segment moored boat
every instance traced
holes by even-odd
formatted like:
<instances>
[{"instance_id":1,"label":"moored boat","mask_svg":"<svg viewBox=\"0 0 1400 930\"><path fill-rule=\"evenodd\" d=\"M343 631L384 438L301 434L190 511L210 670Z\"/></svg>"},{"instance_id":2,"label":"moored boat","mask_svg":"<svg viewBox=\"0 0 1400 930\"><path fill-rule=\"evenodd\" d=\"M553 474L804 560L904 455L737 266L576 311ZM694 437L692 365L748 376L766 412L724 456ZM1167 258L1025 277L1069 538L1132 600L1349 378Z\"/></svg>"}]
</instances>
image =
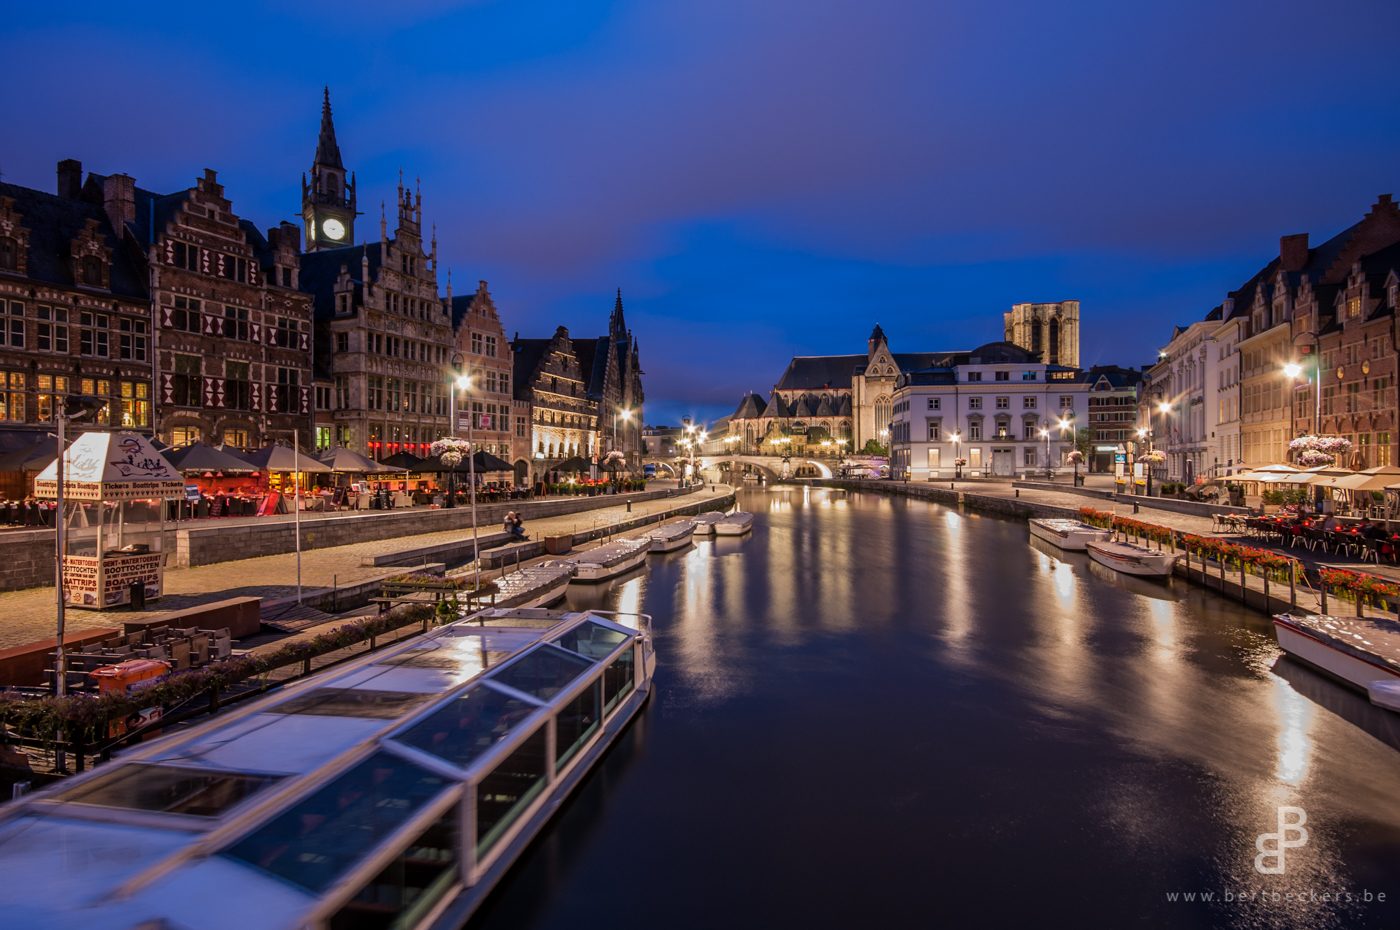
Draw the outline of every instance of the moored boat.
<instances>
[{"instance_id":1,"label":"moored boat","mask_svg":"<svg viewBox=\"0 0 1400 930\"><path fill-rule=\"evenodd\" d=\"M1126 542L1115 542L1104 540L1089 540L1085 545L1088 555L1097 562L1119 572L1140 577L1166 578L1171 575L1178 557L1173 553L1151 549Z\"/></svg>"},{"instance_id":2,"label":"moored boat","mask_svg":"<svg viewBox=\"0 0 1400 930\"><path fill-rule=\"evenodd\" d=\"M649 541L649 551L654 553L675 551L691 544L695 526L694 520L686 519L661 525L646 532L645 536Z\"/></svg>"},{"instance_id":3,"label":"moored boat","mask_svg":"<svg viewBox=\"0 0 1400 930\"><path fill-rule=\"evenodd\" d=\"M1111 531L1071 519L1037 518L1029 521L1030 534L1067 551L1084 551L1089 540L1107 540Z\"/></svg>"},{"instance_id":4,"label":"moored boat","mask_svg":"<svg viewBox=\"0 0 1400 930\"><path fill-rule=\"evenodd\" d=\"M740 511L736 511L726 515L714 524L714 531L717 536L739 536L751 531L755 516L751 513Z\"/></svg>"},{"instance_id":5,"label":"moored boat","mask_svg":"<svg viewBox=\"0 0 1400 930\"><path fill-rule=\"evenodd\" d=\"M544 607L556 602L565 596L569 584L573 578L573 572L570 566L554 564L544 564L516 570L493 580L498 589L494 606L499 607L524 608Z\"/></svg>"},{"instance_id":6,"label":"moored boat","mask_svg":"<svg viewBox=\"0 0 1400 930\"><path fill-rule=\"evenodd\" d=\"M726 516L724 513L717 511L713 511L703 513L694 518L694 534L704 536L713 535L715 524Z\"/></svg>"},{"instance_id":7,"label":"moored boat","mask_svg":"<svg viewBox=\"0 0 1400 930\"><path fill-rule=\"evenodd\" d=\"M1310 614L1281 614L1274 617L1275 631L1281 648L1290 656L1330 676L1367 693L1373 704L1400 713L1400 624L1390 620Z\"/></svg>"},{"instance_id":8,"label":"moored boat","mask_svg":"<svg viewBox=\"0 0 1400 930\"><path fill-rule=\"evenodd\" d=\"M565 561L574 565L574 582L598 582L620 575L642 564L645 560L650 547L650 540L646 538L621 538L571 557Z\"/></svg>"},{"instance_id":9,"label":"moored boat","mask_svg":"<svg viewBox=\"0 0 1400 930\"><path fill-rule=\"evenodd\" d=\"M232 709L205 723L130 748L113 761L10 803L0 824L0 853L8 878L0 898L11 925L35 928L160 926L202 930L227 928L398 927L408 930L460 928L635 718L649 695L656 662L648 617L607 613L509 609L488 611L336 666Z\"/></svg>"}]
</instances>

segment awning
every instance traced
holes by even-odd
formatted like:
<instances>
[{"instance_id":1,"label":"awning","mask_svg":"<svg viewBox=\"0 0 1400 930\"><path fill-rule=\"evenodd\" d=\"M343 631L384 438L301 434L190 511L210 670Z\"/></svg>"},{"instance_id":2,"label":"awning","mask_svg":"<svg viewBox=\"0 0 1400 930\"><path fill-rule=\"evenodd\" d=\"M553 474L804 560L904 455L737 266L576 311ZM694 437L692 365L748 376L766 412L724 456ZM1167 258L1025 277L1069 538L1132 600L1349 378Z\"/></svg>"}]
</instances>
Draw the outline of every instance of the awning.
<instances>
[{"instance_id":1,"label":"awning","mask_svg":"<svg viewBox=\"0 0 1400 930\"><path fill-rule=\"evenodd\" d=\"M357 474L379 473L394 470L392 466L387 466L344 447L339 447L327 451L320 456L319 461L329 466L333 472Z\"/></svg>"},{"instance_id":2,"label":"awning","mask_svg":"<svg viewBox=\"0 0 1400 930\"><path fill-rule=\"evenodd\" d=\"M181 447L163 453L168 461L178 470L184 473L199 473L210 472L228 474L249 474L257 470L253 465L229 452L198 442Z\"/></svg>"},{"instance_id":3,"label":"awning","mask_svg":"<svg viewBox=\"0 0 1400 930\"><path fill-rule=\"evenodd\" d=\"M260 470L287 473L298 471L304 473L330 473L332 469L304 451L298 453L288 446L277 444L247 453L238 453L239 457Z\"/></svg>"},{"instance_id":4,"label":"awning","mask_svg":"<svg viewBox=\"0 0 1400 930\"><path fill-rule=\"evenodd\" d=\"M66 499L78 501L122 501L183 497L185 485L183 477L167 459L153 447L148 437L129 432L88 432L78 437L65 451L63 490ZM57 497L57 458L35 480L36 497L52 499Z\"/></svg>"},{"instance_id":5,"label":"awning","mask_svg":"<svg viewBox=\"0 0 1400 930\"><path fill-rule=\"evenodd\" d=\"M1400 482L1400 467L1392 466L1379 466L1344 477L1336 481L1332 486L1337 488L1351 491L1380 491Z\"/></svg>"}]
</instances>

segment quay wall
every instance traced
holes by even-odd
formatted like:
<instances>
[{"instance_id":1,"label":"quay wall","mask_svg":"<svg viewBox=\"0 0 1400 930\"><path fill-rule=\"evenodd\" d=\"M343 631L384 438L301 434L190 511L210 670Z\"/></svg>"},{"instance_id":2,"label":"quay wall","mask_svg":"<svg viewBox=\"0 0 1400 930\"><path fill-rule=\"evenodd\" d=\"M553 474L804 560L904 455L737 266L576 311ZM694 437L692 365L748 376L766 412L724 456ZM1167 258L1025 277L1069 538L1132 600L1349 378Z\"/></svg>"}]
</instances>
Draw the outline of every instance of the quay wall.
<instances>
[{"instance_id":1,"label":"quay wall","mask_svg":"<svg viewBox=\"0 0 1400 930\"><path fill-rule=\"evenodd\" d=\"M54 531L49 529L7 531L0 535L0 591L53 585L55 580L54 543Z\"/></svg>"}]
</instances>

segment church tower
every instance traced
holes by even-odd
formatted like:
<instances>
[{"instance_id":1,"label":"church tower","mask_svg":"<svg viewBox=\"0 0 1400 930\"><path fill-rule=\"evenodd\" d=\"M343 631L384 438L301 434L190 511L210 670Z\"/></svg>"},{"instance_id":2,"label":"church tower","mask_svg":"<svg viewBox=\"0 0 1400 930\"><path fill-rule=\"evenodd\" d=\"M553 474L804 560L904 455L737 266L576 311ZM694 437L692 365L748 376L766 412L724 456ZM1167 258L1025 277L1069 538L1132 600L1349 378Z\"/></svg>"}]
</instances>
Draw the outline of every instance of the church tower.
<instances>
[{"instance_id":1,"label":"church tower","mask_svg":"<svg viewBox=\"0 0 1400 930\"><path fill-rule=\"evenodd\" d=\"M347 178L334 130L328 87L323 90L322 116L317 145L309 181L304 173L302 180L303 213L307 251L345 246L354 244L354 222L356 215L356 195L354 174Z\"/></svg>"},{"instance_id":2,"label":"church tower","mask_svg":"<svg viewBox=\"0 0 1400 930\"><path fill-rule=\"evenodd\" d=\"M1003 313L1005 340L1037 355L1044 364L1079 367L1079 330L1080 304L1076 299L1051 303L1027 303L1015 304L1010 311Z\"/></svg>"}]
</instances>

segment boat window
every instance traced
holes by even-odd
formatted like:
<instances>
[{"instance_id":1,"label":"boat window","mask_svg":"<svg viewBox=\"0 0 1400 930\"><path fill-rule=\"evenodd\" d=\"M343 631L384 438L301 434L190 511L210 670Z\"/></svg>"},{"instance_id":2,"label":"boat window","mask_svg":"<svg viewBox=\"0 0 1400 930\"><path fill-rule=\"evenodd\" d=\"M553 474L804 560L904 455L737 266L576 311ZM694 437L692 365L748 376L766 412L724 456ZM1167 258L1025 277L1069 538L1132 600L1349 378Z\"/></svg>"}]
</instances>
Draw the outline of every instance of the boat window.
<instances>
[{"instance_id":1,"label":"boat window","mask_svg":"<svg viewBox=\"0 0 1400 930\"><path fill-rule=\"evenodd\" d=\"M304 693L267 709L270 713L358 717L393 719L403 716L415 706L431 699L434 695L420 693L363 689L325 687Z\"/></svg>"},{"instance_id":2,"label":"boat window","mask_svg":"<svg viewBox=\"0 0 1400 930\"><path fill-rule=\"evenodd\" d=\"M476 686L395 737L397 741L422 750L465 768L507 736L512 729L537 709L536 705L487 687Z\"/></svg>"},{"instance_id":3,"label":"boat window","mask_svg":"<svg viewBox=\"0 0 1400 930\"><path fill-rule=\"evenodd\" d=\"M603 677L605 704L605 713L609 713L634 689L635 649L629 649L623 653L606 668Z\"/></svg>"},{"instance_id":4,"label":"boat window","mask_svg":"<svg viewBox=\"0 0 1400 930\"><path fill-rule=\"evenodd\" d=\"M276 776L205 770L166 765L130 764L118 767L57 796L62 800L113 808L165 812L204 817L216 817L278 779Z\"/></svg>"},{"instance_id":5,"label":"boat window","mask_svg":"<svg viewBox=\"0 0 1400 930\"><path fill-rule=\"evenodd\" d=\"M556 718L556 771L562 770L569 760L599 728L601 717L601 680L595 680L588 688L560 710Z\"/></svg>"},{"instance_id":6,"label":"boat window","mask_svg":"<svg viewBox=\"0 0 1400 930\"><path fill-rule=\"evenodd\" d=\"M483 857L547 785L546 733L543 728L528 738L512 753L481 780L476 789L477 805L476 820L477 836L476 847L478 856Z\"/></svg>"},{"instance_id":7,"label":"boat window","mask_svg":"<svg viewBox=\"0 0 1400 930\"><path fill-rule=\"evenodd\" d=\"M629 638L627 634L605 627L593 621L587 621L552 642L561 647L593 659L602 659L612 652L623 642Z\"/></svg>"},{"instance_id":8,"label":"boat window","mask_svg":"<svg viewBox=\"0 0 1400 930\"><path fill-rule=\"evenodd\" d=\"M348 869L450 785L449 780L380 750L224 851L223 855L249 864L318 894L326 890Z\"/></svg>"},{"instance_id":9,"label":"boat window","mask_svg":"<svg viewBox=\"0 0 1400 930\"><path fill-rule=\"evenodd\" d=\"M593 664L589 661L551 645L546 644L528 653L516 661L491 675L492 679L517 690L543 700L548 700L577 678Z\"/></svg>"},{"instance_id":10,"label":"boat window","mask_svg":"<svg viewBox=\"0 0 1400 930\"><path fill-rule=\"evenodd\" d=\"M420 926L421 922L458 880L457 847L456 835L460 812L459 805L453 805L443 816L418 837L329 921L330 930L387 930Z\"/></svg>"},{"instance_id":11,"label":"boat window","mask_svg":"<svg viewBox=\"0 0 1400 930\"><path fill-rule=\"evenodd\" d=\"M490 633L478 633L474 635L455 637L385 658L375 664L453 670L482 670L494 667L534 640L530 636L514 636Z\"/></svg>"}]
</instances>

